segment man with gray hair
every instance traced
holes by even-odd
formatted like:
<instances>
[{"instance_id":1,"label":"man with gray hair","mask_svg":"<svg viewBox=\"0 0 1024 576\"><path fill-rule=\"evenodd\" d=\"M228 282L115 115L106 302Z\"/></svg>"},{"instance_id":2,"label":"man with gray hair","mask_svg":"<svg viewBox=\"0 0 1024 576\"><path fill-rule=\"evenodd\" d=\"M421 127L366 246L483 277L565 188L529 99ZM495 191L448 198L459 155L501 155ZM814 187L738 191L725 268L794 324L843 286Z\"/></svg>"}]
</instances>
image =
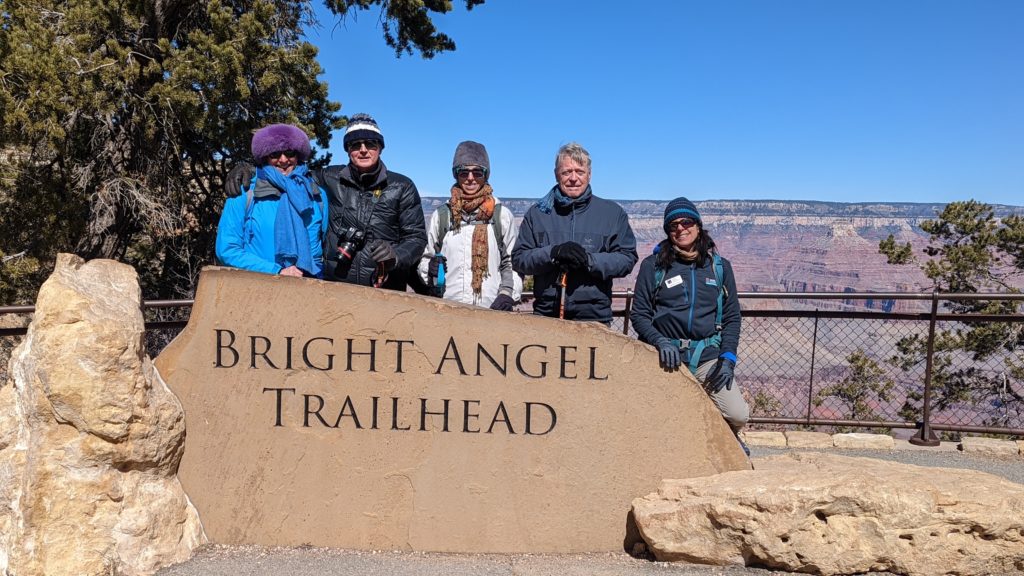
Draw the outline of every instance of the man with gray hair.
<instances>
[{"instance_id":1,"label":"man with gray hair","mask_svg":"<svg viewBox=\"0 0 1024 576\"><path fill-rule=\"evenodd\" d=\"M583 321L596 321L608 324L612 321L611 298L613 279L629 275L638 259L635 237L625 212L618 204L593 195L590 184L591 174L591 159L589 153L578 143L568 143L557 152L554 172L557 183L546 196L528 210L521 224L516 244L512 251L513 268L517 273L534 276L534 314Z\"/></svg>"}]
</instances>

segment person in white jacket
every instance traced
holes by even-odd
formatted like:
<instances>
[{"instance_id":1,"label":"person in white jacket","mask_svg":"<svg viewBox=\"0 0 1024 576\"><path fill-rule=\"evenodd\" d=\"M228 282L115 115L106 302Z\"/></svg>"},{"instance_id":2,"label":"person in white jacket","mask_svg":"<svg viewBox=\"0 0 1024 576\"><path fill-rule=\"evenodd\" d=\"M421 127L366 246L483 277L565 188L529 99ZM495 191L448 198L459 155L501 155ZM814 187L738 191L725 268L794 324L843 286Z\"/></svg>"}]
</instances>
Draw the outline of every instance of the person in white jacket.
<instances>
[{"instance_id":1,"label":"person in white jacket","mask_svg":"<svg viewBox=\"0 0 1024 576\"><path fill-rule=\"evenodd\" d=\"M422 280L445 299L497 310L511 311L521 295L522 278L512 270L511 249L516 244L517 232L514 215L494 197L492 188L488 182L490 171L489 157L483 144L465 140L456 147L452 170L455 179L450 200L434 212L427 227L428 242L418 268ZM438 279L443 267L443 285Z\"/></svg>"}]
</instances>

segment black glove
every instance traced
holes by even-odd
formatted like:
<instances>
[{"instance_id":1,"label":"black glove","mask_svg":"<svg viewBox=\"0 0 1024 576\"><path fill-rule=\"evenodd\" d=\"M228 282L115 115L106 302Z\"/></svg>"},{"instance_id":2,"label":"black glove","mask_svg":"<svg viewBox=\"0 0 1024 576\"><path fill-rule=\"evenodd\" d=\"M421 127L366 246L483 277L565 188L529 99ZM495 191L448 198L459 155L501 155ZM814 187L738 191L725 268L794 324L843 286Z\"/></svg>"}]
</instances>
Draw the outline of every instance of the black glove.
<instances>
[{"instance_id":1,"label":"black glove","mask_svg":"<svg viewBox=\"0 0 1024 576\"><path fill-rule=\"evenodd\" d=\"M513 310L514 304L512 297L505 294L499 294L492 303L490 307L492 310L509 311Z\"/></svg>"},{"instance_id":2,"label":"black glove","mask_svg":"<svg viewBox=\"0 0 1024 576\"><path fill-rule=\"evenodd\" d=\"M681 359L679 346L671 340L667 338L662 338L657 341L656 346L659 352L660 365L667 371L675 371L680 365Z\"/></svg>"},{"instance_id":3,"label":"black glove","mask_svg":"<svg viewBox=\"0 0 1024 576\"><path fill-rule=\"evenodd\" d=\"M730 391L733 383L735 362L727 358L719 358L715 367L706 379L706 384L709 390L713 393L718 393L724 388Z\"/></svg>"},{"instance_id":4,"label":"black glove","mask_svg":"<svg viewBox=\"0 0 1024 576\"><path fill-rule=\"evenodd\" d=\"M229 198L239 196L244 190L248 189L257 171L253 165L246 162L240 162L231 169L226 177L224 184L225 195Z\"/></svg>"},{"instance_id":5,"label":"black glove","mask_svg":"<svg viewBox=\"0 0 1024 576\"><path fill-rule=\"evenodd\" d=\"M437 284L435 283L439 273L439 269L442 265L447 272L447 261L445 257L439 254L434 256L429 260L428 271L428 277L430 280L432 286Z\"/></svg>"},{"instance_id":6,"label":"black glove","mask_svg":"<svg viewBox=\"0 0 1024 576\"><path fill-rule=\"evenodd\" d=\"M567 242L562 244L556 245L552 248L551 253L552 259L564 267L571 269L585 269L589 268L588 256L586 251L580 244L573 242Z\"/></svg>"},{"instance_id":7,"label":"black glove","mask_svg":"<svg viewBox=\"0 0 1024 576\"><path fill-rule=\"evenodd\" d=\"M397 255L393 247L389 242L383 240L379 240L371 243L369 247L369 251L371 258L383 267L385 273L389 272L394 269L397 263Z\"/></svg>"}]
</instances>

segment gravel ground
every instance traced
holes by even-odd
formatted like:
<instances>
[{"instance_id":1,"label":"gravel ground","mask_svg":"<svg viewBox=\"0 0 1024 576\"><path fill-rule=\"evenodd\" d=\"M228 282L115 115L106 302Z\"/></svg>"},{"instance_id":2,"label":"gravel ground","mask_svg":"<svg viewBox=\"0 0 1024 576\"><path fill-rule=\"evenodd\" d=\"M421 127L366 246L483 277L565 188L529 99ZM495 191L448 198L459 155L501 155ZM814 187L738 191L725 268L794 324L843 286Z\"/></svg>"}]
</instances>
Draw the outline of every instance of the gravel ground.
<instances>
[{"instance_id":1,"label":"gravel ground","mask_svg":"<svg viewBox=\"0 0 1024 576\"><path fill-rule=\"evenodd\" d=\"M670 563L659 563L633 558L623 553L546 555L514 554L454 554L382 551L354 551L306 547L284 548L209 545L200 549L192 560L158 571L157 576L317 576L341 575L378 576L425 576L458 575L491 576L705 576L712 575L735 576L764 576L787 573L753 568L726 568ZM896 450L828 450L836 454L882 459L923 466L973 469L1001 476L1024 485L1024 458L1003 458L961 453L950 445L934 448L918 448L899 442ZM756 448L752 449L755 467L757 458L786 452L785 449Z\"/></svg>"}]
</instances>

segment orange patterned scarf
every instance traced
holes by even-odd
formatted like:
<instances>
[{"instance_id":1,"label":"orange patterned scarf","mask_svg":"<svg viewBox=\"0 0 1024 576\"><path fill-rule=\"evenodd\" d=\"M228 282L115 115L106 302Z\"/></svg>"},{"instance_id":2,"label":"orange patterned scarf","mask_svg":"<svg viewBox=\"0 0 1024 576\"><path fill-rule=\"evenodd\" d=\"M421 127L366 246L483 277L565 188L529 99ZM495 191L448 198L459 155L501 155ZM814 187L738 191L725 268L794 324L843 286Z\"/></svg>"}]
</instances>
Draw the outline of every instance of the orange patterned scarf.
<instances>
[{"instance_id":1,"label":"orange patterned scarf","mask_svg":"<svg viewBox=\"0 0 1024 576\"><path fill-rule=\"evenodd\" d=\"M471 252L472 288L475 294L480 294L483 280L488 276L488 254L489 250L487 229L488 223L493 215L495 202L492 188L489 184L485 184L474 194L470 195L457 185L452 186L450 204L452 229L459 230L463 221L463 215L475 213L475 217L480 223L474 227Z\"/></svg>"}]
</instances>

